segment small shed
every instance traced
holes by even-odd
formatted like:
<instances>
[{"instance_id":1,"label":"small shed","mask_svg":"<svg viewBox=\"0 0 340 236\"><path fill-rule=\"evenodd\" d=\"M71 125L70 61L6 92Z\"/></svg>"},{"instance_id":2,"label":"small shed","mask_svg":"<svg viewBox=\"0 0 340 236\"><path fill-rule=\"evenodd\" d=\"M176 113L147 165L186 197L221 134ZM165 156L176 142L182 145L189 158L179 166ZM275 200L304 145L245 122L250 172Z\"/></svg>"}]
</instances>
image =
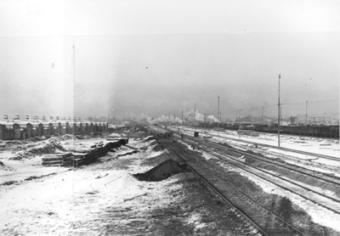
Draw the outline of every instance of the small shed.
<instances>
[{"instance_id":1,"label":"small shed","mask_svg":"<svg viewBox=\"0 0 340 236\"><path fill-rule=\"evenodd\" d=\"M96 131L94 131L94 126L93 122L90 122L89 125L89 129L91 134L94 134L92 133Z\"/></svg>"},{"instance_id":2,"label":"small shed","mask_svg":"<svg viewBox=\"0 0 340 236\"><path fill-rule=\"evenodd\" d=\"M99 122L98 125L98 131L101 132L102 132L103 128L102 126L102 122Z\"/></svg>"},{"instance_id":3,"label":"small shed","mask_svg":"<svg viewBox=\"0 0 340 236\"><path fill-rule=\"evenodd\" d=\"M58 130L59 128L58 132L60 135L64 135L66 134L67 126L67 122L63 121L60 121L59 123Z\"/></svg>"},{"instance_id":4,"label":"small shed","mask_svg":"<svg viewBox=\"0 0 340 236\"><path fill-rule=\"evenodd\" d=\"M50 131L50 135L58 135L59 133L59 123L57 122L50 122L49 125Z\"/></svg>"},{"instance_id":5,"label":"small shed","mask_svg":"<svg viewBox=\"0 0 340 236\"><path fill-rule=\"evenodd\" d=\"M85 127L85 134L90 134L91 132L91 123L90 122L86 122L84 123Z\"/></svg>"},{"instance_id":6,"label":"small shed","mask_svg":"<svg viewBox=\"0 0 340 236\"><path fill-rule=\"evenodd\" d=\"M29 123L30 127L30 134L31 136L29 137L40 137L40 125L39 123L35 123L31 122L33 123Z\"/></svg>"},{"instance_id":7,"label":"small shed","mask_svg":"<svg viewBox=\"0 0 340 236\"><path fill-rule=\"evenodd\" d=\"M14 134L13 123L11 122L4 121L0 121L0 140L7 140L14 139Z\"/></svg>"},{"instance_id":8,"label":"small shed","mask_svg":"<svg viewBox=\"0 0 340 236\"><path fill-rule=\"evenodd\" d=\"M20 124L16 123L13 124L14 135L14 139L18 140L23 139L23 127L20 126Z\"/></svg>"},{"instance_id":9,"label":"small shed","mask_svg":"<svg viewBox=\"0 0 340 236\"><path fill-rule=\"evenodd\" d=\"M85 133L86 135L86 123L84 122L79 122L80 128L80 134L84 135Z\"/></svg>"},{"instance_id":10,"label":"small shed","mask_svg":"<svg viewBox=\"0 0 340 236\"><path fill-rule=\"evenodd\" d=\"M42 123L42 135L46 137L49 137L51 135L50 124L48 123Z\"/></svg>"},{"instance_id":11,"label":"small shed","mask_svg":"<svg viewBox=\"0 0 340 236\"><path fill-rule=\"evenodd\" d=\"M74 128L74 134L76 135L80 135L81 134L80 123L79 122L75 122L74 124L73 122Z\"/></svg>"},{"instance_id":12,"label":"small shed","mask_svg":"<svg viewBox=\"0 0 340 236\"><path fill-rule=\"evenodd\" d=\"M69 134L74 134L74 123L70 121L66 123L66 133Z\"/></svg>"}]
</instances>

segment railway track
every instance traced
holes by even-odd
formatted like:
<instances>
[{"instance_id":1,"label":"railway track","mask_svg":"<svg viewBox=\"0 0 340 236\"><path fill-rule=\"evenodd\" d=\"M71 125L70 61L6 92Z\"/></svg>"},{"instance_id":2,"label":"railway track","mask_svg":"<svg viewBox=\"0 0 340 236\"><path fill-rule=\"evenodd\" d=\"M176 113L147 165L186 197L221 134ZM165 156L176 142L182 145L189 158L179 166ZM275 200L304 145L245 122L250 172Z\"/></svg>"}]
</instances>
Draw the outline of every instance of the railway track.
<instances>
[{"instance_id":1,"label":"railway track","mask_svg":"<svg viewBox=\"0 0 340 236\"><path fill-rule=\"evenodd\" d=\"M211 150L211 147L204 148L203 143L201 143L200 149L214 156L218 156L221 161L226 162L226 163L249 173L261 179L269 182L287 191L299 196L320 206L336 214L340 214L340 199L317 191L312 188L305 186L307 185L300 184L295 181L278 174L245 164L236 157L229 154L221 153ZM193 143L197 143L197 139ZM288 184L290 187L285 186Z\"/></svg>"},{"instance_id":2,"label":"railway track","mask_svg":"<svg viewBox=\"0 0 340 236\"><path fill-rule=\"evenodd\" d=\"M273 159L270 159L259 155L251 154L245 151L239 150L233 148L229 148L219 143L214 141L209 140L206 142L208 142L216 148L218 148L221 150L225 149L226 150L232 153L241 155L245 155L252 158L268 163L273 164L305 175L308 176L334 184L340 187L340 177L308 169L301 166L296 166L298 165L291 164Z\"/></svg>"},{"instance_id":3,"label":"railway track","mask_svg":"<svg viewBox=\"0 0 340 236\"><path fill-rule=\"evenodd\" d=\"M197 175L206 183L208 187L221 197L228 205L231 211L241 220L245 222L245 227L244 231L245 235L251 235L262 236L260 235L290 236L305 235L300 229L283 219L278 215L262 206L262 205L253 200L250 195L245 193L233 185L230 181L219 174L206 167L204 163L194 158L186 151L170 141L166 141L162 140L161 142L163 146L169 147L171 152L173 153L185 162L193 171Z\"/></svg>"},{"instance_id":4,"label":"railway track","mask_svg":"<svg viewBox=\"0 0 340 236\"><path fill-rule=\"evenodd\" d=\"M340 162L340 158L333 157L331 156L313 153L303 151L299 150L281 147L265 144L254 142L227 137L226 139L227 139L240 142L256 145L264 147L266 147L281 150L285 151L289 151L289 152L301 154L315 157ZM214 134L208 133L208 134L212 136L221 138L222 137ZM182 129L185 130L188 132L195 132L189 129Z\"/></svg>"},{"instance_id":5,"label":"railway track","mask_svg":"<svg viewBox=\"0 0 340 236\"><path fill-rule=\"evenodd\" d=\"M320 172L292 164L277 160L264 157L259 155L251 154L249 152L240 150L233 148L227 147L217 142L209 140L204 140L204 142L200 140L200 145L204 145L203 146L208 144L221 151L228 152L227 154L231 155L235 155L237 156L241 155L255 159L259 161L264 162L271 165L275 165L277 167L281 167L294 172L310 177L314 179L321 180L327 183L329 183L336 186L340 189L340 177Z\"/></svg>"}]
</instances>

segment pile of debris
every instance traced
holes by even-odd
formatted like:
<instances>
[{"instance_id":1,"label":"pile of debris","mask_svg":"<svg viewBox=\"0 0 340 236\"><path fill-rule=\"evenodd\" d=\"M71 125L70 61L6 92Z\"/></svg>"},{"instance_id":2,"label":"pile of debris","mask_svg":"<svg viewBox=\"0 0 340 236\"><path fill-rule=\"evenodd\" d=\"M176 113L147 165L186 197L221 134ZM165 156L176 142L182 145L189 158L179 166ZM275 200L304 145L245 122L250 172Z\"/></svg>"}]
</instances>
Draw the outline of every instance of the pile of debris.
<instances>
[{"instance_id":1,"label":"pile of debris","mask_svg":"<svg viewBox=\"0 0 340 236\"><path fill-rule=\"evenodd\" d=\"M78 154L69 153L57 154L50 155L47 157L42 158L42 165L47 166L63 166L68 167L72 166L74 167L92 163L96 161L99 157L103 157L104 156L112 149L117 148L128 143L128 139L122 139L116 142L110 142L104 145L103 144L102 142L96 145L92 146L94 148L93 149L84 153Z\"/></svg>"},{"instance_id":2,"label":"pile of debris","mask_svg":"<svg viewBox=\"0 0 340 236\"><path fill-rule=\"evenodd\" d=\"M171 159L168 159L148 171L144 173L133 174L133 176L137 179L141 181L160 181L165 179L173 175L184 172L189 171L187 168L187 165L183 163L179 163Z\"/></svg>"},{"instance_id":3,"label":"pile of debris","mask_svg":"<svg viewBox=\"0 0 340 236\"><path fill-rule=\"evenodd\" d=\"M63 151L65 151L61 144L60 144L59 140L55 139L51 138L48 143L43 146L38 147L30 149L28 152L32 154L39 155L50 153L55 153L55 152L57 149Z\"/></svg>"}]
</instances>

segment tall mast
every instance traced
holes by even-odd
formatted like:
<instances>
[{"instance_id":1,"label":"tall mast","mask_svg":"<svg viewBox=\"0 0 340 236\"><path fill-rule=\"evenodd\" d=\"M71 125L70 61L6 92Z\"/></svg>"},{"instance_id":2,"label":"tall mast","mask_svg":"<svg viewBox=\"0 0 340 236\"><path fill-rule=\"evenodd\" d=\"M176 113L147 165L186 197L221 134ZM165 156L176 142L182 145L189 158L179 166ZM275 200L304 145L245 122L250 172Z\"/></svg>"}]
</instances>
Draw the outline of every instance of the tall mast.
<instances>
[{"instance_id":1,"label":"tall mast","mask_svg":"<svg viewBox=\"0 0 340 236\"><path fill-rule=\"evenodd\" d=\"M220 122L220 116L219 118L220 114L219 116L220 110L219 112L220 100L219 102L220 97L218 95L218 118L217 116L218 120L218 136L219 134L219 130L220 124L219 126Z\"/></svg>"},{"instance_id":2,"label":"tall mast","mask_svg":"<svg viewBox=\"0 0 340 236\"><path fill-rule=\"evenodd\" d=\"M75 95L75 41L73 36L73 41L72 45L73 51L73 98ZM75 117L75 112L73 108L73 117ZM74 103L73 106L74 108Z\"/></svg>"},{"instance_id":3,"label":"tall mast","mask_svg":"<svg viewBox=\"0 0 340 236\"><path fill-rule=\"evenodd\" d=\"M218 118L220 121L220 98L218 95Z\"/></svg>"},{"instance_id":4,"label":"tall mast","mask_svg":"<svg viewBox=\"0 0 340 236\"><path fill-rule=\"evenodd\" d=\"M306 113L305 122L307 126L308 120L308 100L306 100Z\"/></svg>"},{"instance_id":5,"label":"tall mast","mask_svg":"<svg viewBox=\"0 0 340 236\"><path fill-rule=\"evenodd\" d=\"M280 80L281 76L279 73L278 82L278 147L280 147L280 123L281 117L280 96Z\"/></svg>"}]
</instances>

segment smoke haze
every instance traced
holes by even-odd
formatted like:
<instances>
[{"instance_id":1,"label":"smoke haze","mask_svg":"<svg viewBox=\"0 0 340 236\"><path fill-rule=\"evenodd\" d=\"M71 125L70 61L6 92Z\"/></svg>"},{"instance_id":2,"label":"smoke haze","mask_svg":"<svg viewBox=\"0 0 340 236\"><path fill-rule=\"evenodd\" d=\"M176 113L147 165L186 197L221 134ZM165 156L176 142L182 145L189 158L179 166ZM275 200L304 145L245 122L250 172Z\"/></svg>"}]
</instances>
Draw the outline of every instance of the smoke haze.
<instances>
[{"instance_id":1,"label":"smoke haze","mask_svg":"<svg viewBox=\"0 0 340 236\"><path fill-rule=\"evenodd\" d=\"M283 116L305 115L307 99L309 116L339 117L340 33L339 3L331 1L314 1L278 2L266 1L250 2L214 1L210 4L206 1L183 1L179 2L149 1L144 4L134 1L72 1L64 2L54 1L32 1L28 4L20 1L1 3L2 16L0 44L1 114L80 116L84 118L91 116L140 117L144 114L153 117L170 114L180 117L182 108L186 111L193 110L195 105L200 112L217 116L217 96L220 96L220 108L223 118L235 118L238 114L260 116L263 108L266 115L276 116L277 112L278 84L278 75L281 74L281 97Z\"/></svg>"}]
</instances>

